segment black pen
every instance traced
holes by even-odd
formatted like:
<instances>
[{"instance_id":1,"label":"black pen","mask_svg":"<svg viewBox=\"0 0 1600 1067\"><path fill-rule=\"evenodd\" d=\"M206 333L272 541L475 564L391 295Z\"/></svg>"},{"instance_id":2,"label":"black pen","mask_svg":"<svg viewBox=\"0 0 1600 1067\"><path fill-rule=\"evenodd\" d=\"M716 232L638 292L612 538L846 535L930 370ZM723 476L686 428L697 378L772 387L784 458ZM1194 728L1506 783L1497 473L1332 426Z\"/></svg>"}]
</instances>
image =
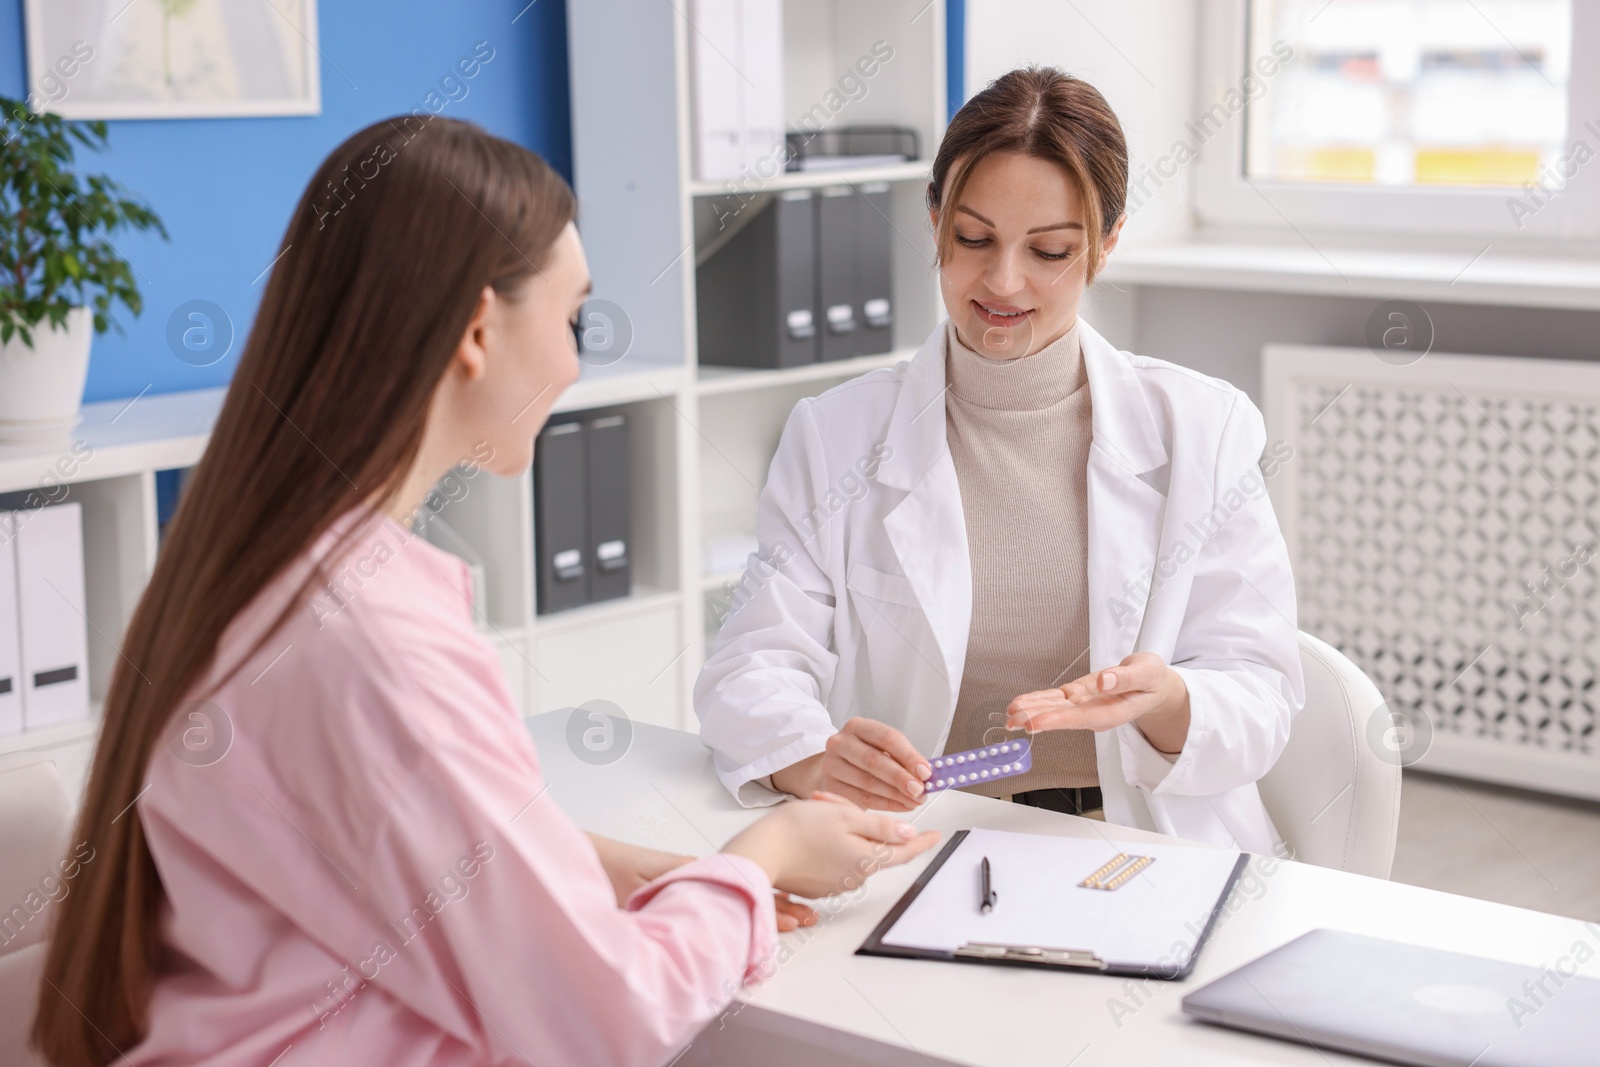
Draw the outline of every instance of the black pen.
<instances>
[{"instance_id":1,"label":"black pen","mask_svg":"<svg viewBox=\"0 0 1600 1067\"><path fill-rule=\"evenodd\" d=\"M991 867L989 859L985 856L981 863L981 890L980 911L985 914L989 913L993 908L997 895L992 887L991 874Z\"/></svg>"}]
</instances>

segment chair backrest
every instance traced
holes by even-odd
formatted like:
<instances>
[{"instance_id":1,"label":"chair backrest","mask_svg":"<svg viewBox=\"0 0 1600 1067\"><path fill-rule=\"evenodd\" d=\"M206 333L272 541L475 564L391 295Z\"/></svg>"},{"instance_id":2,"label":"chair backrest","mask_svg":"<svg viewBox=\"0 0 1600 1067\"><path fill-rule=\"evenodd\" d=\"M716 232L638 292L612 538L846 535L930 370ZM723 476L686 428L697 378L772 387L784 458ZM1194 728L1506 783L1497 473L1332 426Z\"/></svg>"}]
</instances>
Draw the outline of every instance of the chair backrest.
<instances>
[{"instance_id":1,"label":"chair backrest","mask_svg":"<svg viewBox=\"0 0 1600 1067\"><path fill-rule=\"evenodd\" d=\"M1373 682L1341 652L1303 631L1298 640L1305 680L1305 705L1294 719L1289 742L1274 767L1257 783L1265 806L1296 860L1387 879L1392 865L1400 807L1401 760L1385 742L1391 726L1382 696Z\"/></svg>"},{"instance_id":2,"label":"chair backrest","mask_svg":"<svg viewBox=\"0 0 1600 1067\"><path fill-rule=\"evenodd\" d=\"M46 946L45 942L53 903L72 888L61 877L60 863L66 855L72 820L71 806L54 761L43 760L0 770L0 928L0 1063L25 1067L43 1064L25 1044L36 1006Z\"/></svg>"}]
</instances>

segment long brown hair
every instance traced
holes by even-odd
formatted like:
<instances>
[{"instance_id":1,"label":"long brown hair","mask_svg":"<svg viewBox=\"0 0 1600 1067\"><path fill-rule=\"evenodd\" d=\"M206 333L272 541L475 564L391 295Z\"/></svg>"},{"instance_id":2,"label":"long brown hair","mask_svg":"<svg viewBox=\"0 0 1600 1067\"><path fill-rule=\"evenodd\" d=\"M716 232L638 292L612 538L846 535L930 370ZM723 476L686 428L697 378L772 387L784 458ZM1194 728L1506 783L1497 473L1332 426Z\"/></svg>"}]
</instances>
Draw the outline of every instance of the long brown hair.
<instances>
[{"instance_id":1,"label":"long brown hair","mask_svg":"<svg viewBox=\"0 0 1600 1067\"><path fill-rule=\"evenodd\" d=\"M149 582L129 625L105 703L102 731L74 838L94 848L58 909L30 1039L54 1067L102 1067L147 1034L149 1000L160 969L158 916L163 890L138 817L121 817L139 796L149 759L181 700L204 679L228 623L343 513L370 498L388 501L401 485L419 450L430 400L460 342L486 284L514 301L576 210L571 189L536 154L463 121L402 115L367 127L338 146L324 161L298 201L207 449L192 475ZM280 626L325 576L313 572L271 628Z\"/></svg>"},{"instance_id":2,"label":"long brown hair","mask_svg":"<svg viewBox=\"0 0 1600 1067\"><path fill-rule=\"evenodd\" d=\"M1088 249L1086 283L1094 281L1104 240L1124 211L1129 174L1128 152L1121 125L1104 97L1090 84L1052 67L1030 67L1009 71L968 100L950 122L935 157L926 205L939 216L934 242L942 259L953 244L954 212L940 212L941 204L956 204L976 164L990 153L1012 151L1053 162L1065 169L1084 203Z\"/></svg>"}]
</instances>

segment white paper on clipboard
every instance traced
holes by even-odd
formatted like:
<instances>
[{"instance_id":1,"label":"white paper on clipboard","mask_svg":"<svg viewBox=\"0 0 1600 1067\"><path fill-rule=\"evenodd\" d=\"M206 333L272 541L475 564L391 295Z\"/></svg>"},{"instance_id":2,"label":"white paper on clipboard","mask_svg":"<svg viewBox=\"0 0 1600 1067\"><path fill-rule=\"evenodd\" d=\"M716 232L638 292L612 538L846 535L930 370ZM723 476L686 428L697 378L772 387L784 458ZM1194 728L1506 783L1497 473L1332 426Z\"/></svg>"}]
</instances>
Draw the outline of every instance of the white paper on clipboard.
<instances>
[{"instance_id":1,"label":"white paper on clipboard","mask_svg":"<svg viewBox=\"0 0 1600 1067\"><path fill-rule=\"evenodd\" d=\"M1092 952L1111 967L1171 967L1185 964L1210 921L1239 858L1238 849L1147 843L1094 837L1087 840L973 828L881 940L896 947L948 952L976 942ZM1081 888L1079 883L1119 853L1152 857L1154 861L1116 890ZM982 858L989 858L996 901L991 913L979 911Z\"/></svg>"}]
</instances>

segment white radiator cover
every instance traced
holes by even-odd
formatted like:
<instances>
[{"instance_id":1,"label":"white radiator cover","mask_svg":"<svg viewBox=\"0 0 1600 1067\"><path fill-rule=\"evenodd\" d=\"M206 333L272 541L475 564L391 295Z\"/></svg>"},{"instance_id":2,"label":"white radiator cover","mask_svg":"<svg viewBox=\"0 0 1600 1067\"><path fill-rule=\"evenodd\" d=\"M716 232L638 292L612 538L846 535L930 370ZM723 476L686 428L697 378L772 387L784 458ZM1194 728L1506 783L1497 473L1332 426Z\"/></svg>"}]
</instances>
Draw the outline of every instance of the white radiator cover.
<instances>
[{"instance_id":1,"label":"white radiator cover","mask_svg":"<svg viewBox=\"0 0 1600 1067\"><path fill-rule=\"evenodd\" d=\"M1300 628L1338 647L1372 678L1391 707L1426 714L1433 736L1404 759L1422 769L1600 800L1600 691L1600 604L1595 571L1600 568L1600 365L1583 362L1434 354L1400 367L1365 349L1270 344L1263 350L1264 406L1269 445L1286 442L1294 453L1268 483L1295 571Z\"/></svg>"}]
</instances>

